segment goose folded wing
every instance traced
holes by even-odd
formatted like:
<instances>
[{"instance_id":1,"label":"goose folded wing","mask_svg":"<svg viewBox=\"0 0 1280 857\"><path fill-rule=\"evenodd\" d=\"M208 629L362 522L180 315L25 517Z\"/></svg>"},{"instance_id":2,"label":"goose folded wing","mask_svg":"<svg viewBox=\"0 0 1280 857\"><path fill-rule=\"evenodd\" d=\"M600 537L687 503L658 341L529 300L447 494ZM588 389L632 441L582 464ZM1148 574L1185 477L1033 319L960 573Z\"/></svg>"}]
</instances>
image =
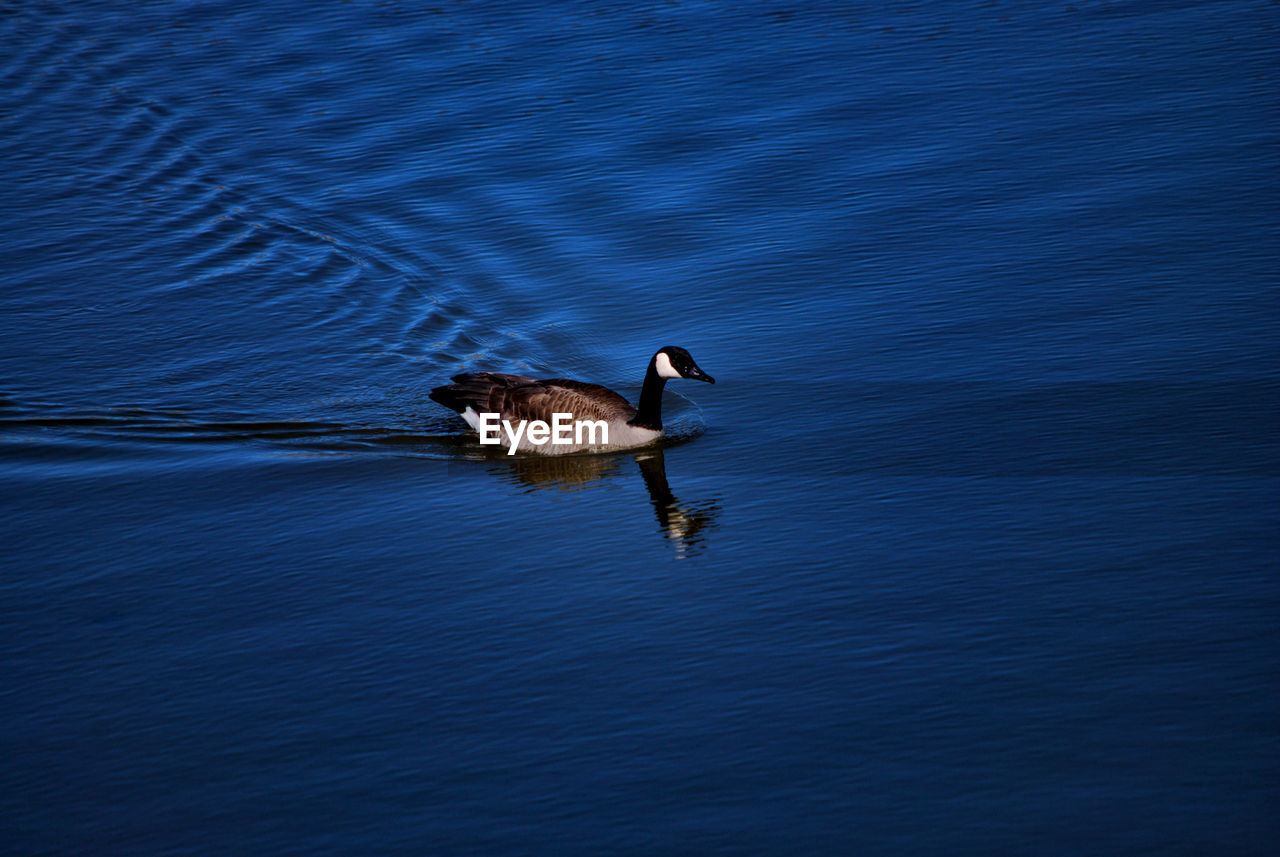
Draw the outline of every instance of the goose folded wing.
<instances>
[{"instance_id":1,"label":"goose folded wing","mask_svg":"<svg viewBox=\"0 0 1280 857\"><path fill-rule=\"evenodd\" d=\"M507 398L507 391L515 386L537 383L535 379L500 373L479 372L455 375L451 379L454 383L433 389L430 394L430 398L460 413L470 408L478 413L502 413L502 404Z\"/></svg>"},{"instance_id":2,"label":"goose folded wing","mask_svg":"<svg viewBox=\"0 0 1280 857\"><path fill-rule=\"evenodd\" d=\"M607 422L625 421L634 416L635 410L625 398L604 386L566 379L557 378L538 381L531 384L516 385L507 389L510 418L506 408L502 412L505 418L552 421L554 413L570 413L575 420L603 420Z\"/></svg>"}]
</instances>

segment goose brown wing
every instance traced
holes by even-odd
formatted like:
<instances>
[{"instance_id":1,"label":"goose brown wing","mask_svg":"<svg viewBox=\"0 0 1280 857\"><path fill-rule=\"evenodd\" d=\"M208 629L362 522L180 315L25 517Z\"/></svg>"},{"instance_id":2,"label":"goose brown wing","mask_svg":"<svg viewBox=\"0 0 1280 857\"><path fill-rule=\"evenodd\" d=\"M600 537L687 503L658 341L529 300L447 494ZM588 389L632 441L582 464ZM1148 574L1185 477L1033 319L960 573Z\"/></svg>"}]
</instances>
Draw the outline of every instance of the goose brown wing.
<instances>
[{"instance_id":1,"label":"goose brown wing","mask_svg":"<svg viewBox=\"0 0 1280 857\"><path fill-rule=\"evenodd\" d=\"M537 384L536 379L501 373L480 372L459 374L452 377L453 384L434 388L430 393L430 398L460 413L470 407L478 413L502 413L511 389L522 385Z\"/></svg>"},{"instance_id":2,"label":"goose brown wing","mask_svg":"<svg viewBox=\"0 0 1280 857\"><path fill-rule=\"evenodd\" d=\"M433 389L429 395L432 399L460 413L470 407L478 413L497 413L505 420L540 420L551 423L554 413L571 413L573 418L625 422L634 416L635 410L625 398L605 386L561 378L538 380L509 374L484 372L463 374L452 377L453 384Z\"/></svg>"},{"instance_id":3,"label":"goose brown wing","mask_svg":"<svg viewBox=\"0 0 1280 857\"><path fill-rule=\"evenodd\" d=\"M572 413L575 419L586 419L624 422L635 416L636 410L624 397L605 386L568 379L557 378L541 380L536 383L543 391L541 397L531 393L531 404L536 400L538 409L546 415L530 417L550 421L553 413Z\"/></svg>"}]
</instances>

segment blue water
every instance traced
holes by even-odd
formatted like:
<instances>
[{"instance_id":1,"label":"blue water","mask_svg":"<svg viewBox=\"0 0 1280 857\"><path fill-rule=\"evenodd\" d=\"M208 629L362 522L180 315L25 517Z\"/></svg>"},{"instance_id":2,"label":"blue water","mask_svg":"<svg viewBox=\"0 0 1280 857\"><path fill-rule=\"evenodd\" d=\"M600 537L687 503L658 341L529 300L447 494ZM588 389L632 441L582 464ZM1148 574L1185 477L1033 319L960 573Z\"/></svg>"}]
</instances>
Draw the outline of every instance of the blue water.
<instances>
[{"instance_id":1,"label":"blue water","mask_svg":"<svg viewBox=\"0 0 1280 857\"><path fill-rule=\"evenodd\" d=\"M1280 833L1280 580L1280 187L1278 6L1268 2L847 4L818 10L775 3L48 3L0 8L0 547L0 851L17 855L432 854L1269 854ZM461 370L483 369L594 380L635 398L647 358L665 344L684 345L718 384L670 383L665 407L672 440L659 451L544 460L488 454L427 392Z\"/></svg>"}]
</instances>

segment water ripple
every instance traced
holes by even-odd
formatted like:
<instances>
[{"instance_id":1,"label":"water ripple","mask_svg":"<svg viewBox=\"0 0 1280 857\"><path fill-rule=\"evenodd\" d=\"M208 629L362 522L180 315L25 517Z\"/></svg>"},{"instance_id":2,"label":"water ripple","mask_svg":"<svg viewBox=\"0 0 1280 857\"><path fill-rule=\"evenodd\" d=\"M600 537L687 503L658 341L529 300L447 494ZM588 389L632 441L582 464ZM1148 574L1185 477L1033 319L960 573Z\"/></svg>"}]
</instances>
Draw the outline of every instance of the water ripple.
<instances>
[{"instance_id":1,"label":"water ripple","mask_svg":"<svg viewBox=\"0 0 1280 857\"><path fill-rule=\"evenodd\" d=\"M287 388L307 390L307 365L326 366L313 385L332 387L327 375L371 376L361 356L378 355L383 373L406 361L429 364L416 375L432 378L454 361L517 352L482 318L488 299L477 301L432 250L411 249L376 222L342 223L310 210L283 185L267 188L241 165L229 170L205 126L151 92L135 48L67 27L39 26L34 16L9 26L24 32L3 68L5 124L16 144L35 152L49 122L73 145L55 152L70 168L56 173L34 166L29 182L49 177L44 191L89 199L76 227L83 233L76 249L68 248L66 231L43 233L28 246L63 247L67 272L93 283L102 282L99 259L115 258L114 272L131 279L131 294L102 283L99 297L84 292L70 302L55 297L45 317L73 317L93 308L99 324L94 335L134 351L143 361L120 392L152 406L246 389L279 372L258 368L287 359L301 376L291 385L274 385L271 394L259 388L258 407L270 414ZM69 133L64 116L79 111L81 129ZM110 212L126 213L113 231L105 229ZM363 129L348 145L354 149L374 129ZM316 353L327 355L324 365L307 359ZM86 399L86 391L69 391L73 399Z\"/></svg>"}]
</instances>

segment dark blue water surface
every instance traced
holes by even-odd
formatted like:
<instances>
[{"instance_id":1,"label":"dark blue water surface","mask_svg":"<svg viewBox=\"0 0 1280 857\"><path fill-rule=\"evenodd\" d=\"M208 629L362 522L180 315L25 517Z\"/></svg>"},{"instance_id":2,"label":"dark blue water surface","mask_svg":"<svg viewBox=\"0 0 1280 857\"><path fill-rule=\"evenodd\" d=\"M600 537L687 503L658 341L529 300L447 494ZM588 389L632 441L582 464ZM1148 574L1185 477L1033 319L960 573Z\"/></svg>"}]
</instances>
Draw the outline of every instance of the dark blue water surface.
<instances>
[{"instance_id":1,"label":"dark blue water surface","mask_svg":"<svg viewBox=\"0 0 1280 857\"><path fill-rule=\"evenodd\" d=\"M775 3L289 3L7 3L0 7L0 545L0 852L18 855L1267 854L1280 836L1280 135L1280 9L1274 2L874 3L822 7ZM636 397L646 360L663 344L684 345L719 383L668 386L669 444L662 450L548 460L489 454L427 392L466 368L583 378Z\"/></svg>"}]
</instances>

